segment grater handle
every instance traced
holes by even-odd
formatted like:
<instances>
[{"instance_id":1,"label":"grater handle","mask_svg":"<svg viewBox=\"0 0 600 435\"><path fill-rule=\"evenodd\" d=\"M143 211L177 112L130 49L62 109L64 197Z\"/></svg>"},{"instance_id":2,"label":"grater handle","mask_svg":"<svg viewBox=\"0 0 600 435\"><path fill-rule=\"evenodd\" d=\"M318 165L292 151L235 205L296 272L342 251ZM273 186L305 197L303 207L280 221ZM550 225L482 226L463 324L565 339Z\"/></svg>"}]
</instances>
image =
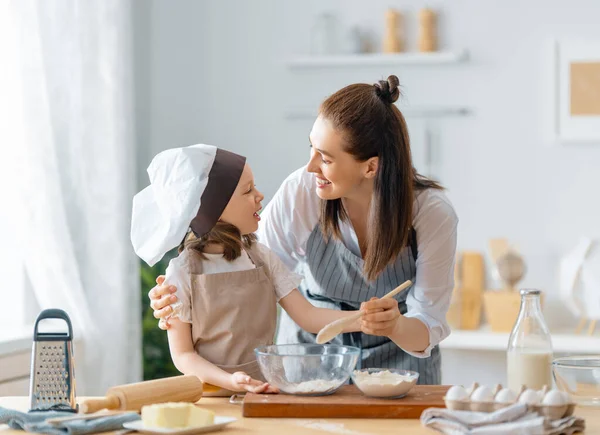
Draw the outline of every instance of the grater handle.
<instances>
[{"instance_id":1,"label":"grater handle","mask_svg":"<svg viewBox=\"0 0 600 435\"><path fill-rule=\"evenodd\" d=\"M94 398L86 399L82 400L79 404L79 411L84 414L94 413L103 409L114 410L121 409L121 401L118 396L113 395L109 395L102 398Z\"/></svg>"},{"instance_id":2,"label":"grater handle","mask_svg":"<svg viewBox=\"0 0 600 435\"><path fill-rule=\"evenodd\" d=\"M47 333L39 333L38 329L38 325L41 320L48 319L60 319L64 320L67 324L68 328L68 334L66 338L68 340L72 340L73 336L72 325L69 317L66 312L60 309L53 308L44 310L39 314L36 320L34 327L34 341L38 341L42 337L47 338ZM64 336L61 337L64 339Z\"/></svg>"}]
</instances>

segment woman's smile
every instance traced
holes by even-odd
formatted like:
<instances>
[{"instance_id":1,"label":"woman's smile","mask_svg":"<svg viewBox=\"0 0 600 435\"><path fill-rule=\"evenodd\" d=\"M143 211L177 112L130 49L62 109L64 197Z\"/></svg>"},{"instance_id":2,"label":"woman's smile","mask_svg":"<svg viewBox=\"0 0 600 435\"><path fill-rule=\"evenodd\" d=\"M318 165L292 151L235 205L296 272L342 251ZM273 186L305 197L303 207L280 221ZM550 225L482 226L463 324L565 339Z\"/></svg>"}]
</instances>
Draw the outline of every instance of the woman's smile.
<instances>
[{"instance_id":1,"label":"woman's smile","mask_svg":"<svg viewBox=\"0 0 600 435\"><path fill-rule=\"evenodd\" d=\"M316 181L317 187L318 188L322 189L327 187L332 184L331 183L331 182L325 179L320 177L316 177Z\"/></svg>"}]
</instances>

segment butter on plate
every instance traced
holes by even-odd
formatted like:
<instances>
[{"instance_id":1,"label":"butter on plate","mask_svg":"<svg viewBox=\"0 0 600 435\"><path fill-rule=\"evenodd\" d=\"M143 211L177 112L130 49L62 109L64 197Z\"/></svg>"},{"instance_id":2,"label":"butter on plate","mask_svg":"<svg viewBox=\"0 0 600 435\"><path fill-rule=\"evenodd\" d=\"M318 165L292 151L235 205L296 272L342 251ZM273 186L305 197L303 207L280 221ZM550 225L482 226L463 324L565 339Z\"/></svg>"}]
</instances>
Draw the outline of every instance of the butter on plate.
<instances>
[{"instance_id":1,"label":"butter on plate","mask_svg":"<svg viewBox=\"0 0 600 435\"><path fill-rule=\"evenodd\" d=\"M145 427L152 427L173 429L180 428L197 427L206 426L214 424L215 414L211 411L198 407L191 403L181 402L168 402L157 404L143 406L141 410L141 415L142 421Z\"/></svg>"}]
</instances>

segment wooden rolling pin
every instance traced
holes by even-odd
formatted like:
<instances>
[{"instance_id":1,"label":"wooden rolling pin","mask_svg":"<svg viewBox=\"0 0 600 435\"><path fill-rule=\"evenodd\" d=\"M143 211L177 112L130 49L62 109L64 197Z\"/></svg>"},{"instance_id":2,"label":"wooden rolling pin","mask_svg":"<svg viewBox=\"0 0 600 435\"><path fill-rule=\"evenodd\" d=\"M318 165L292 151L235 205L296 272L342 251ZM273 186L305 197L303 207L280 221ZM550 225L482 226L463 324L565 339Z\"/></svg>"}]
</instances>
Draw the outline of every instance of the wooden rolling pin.
<instances>
[{"instance_id":1,"label":"wooden rolling pin","mask_svg":"<svg viewBox=\"0 0 600 435\"><path fill-rule=\"evenodd\" d=\"M218 388L208 384L204 385L202 381L193 375L178 376L111 387L104 398L92 398L82 400L79 404L79 412L86 414L96 412L102 409L117 410L140 411L142 406L156 403L171 402L197 402L202 396L204 390L209 391Z\"/></svg>"}]
</instances>

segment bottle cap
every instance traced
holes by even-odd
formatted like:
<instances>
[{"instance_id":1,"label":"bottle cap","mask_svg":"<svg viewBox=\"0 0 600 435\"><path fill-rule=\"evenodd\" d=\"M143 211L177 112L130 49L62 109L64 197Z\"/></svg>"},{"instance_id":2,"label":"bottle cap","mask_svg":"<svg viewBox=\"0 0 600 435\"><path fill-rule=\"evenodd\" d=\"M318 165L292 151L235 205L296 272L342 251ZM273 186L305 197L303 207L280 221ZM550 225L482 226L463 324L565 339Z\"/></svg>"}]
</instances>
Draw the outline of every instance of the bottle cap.
<instances>
[{"instance_id":1,"label":"bottle cap","mask_svg":"<svg viewBox=\"0 0 600 435\"><path fill-rule=\"evenodd\" d=\"M521 289L520 292L521 295L539 295L541 294L541 290L535 289Z\"/></svg>"}]
</instances>

